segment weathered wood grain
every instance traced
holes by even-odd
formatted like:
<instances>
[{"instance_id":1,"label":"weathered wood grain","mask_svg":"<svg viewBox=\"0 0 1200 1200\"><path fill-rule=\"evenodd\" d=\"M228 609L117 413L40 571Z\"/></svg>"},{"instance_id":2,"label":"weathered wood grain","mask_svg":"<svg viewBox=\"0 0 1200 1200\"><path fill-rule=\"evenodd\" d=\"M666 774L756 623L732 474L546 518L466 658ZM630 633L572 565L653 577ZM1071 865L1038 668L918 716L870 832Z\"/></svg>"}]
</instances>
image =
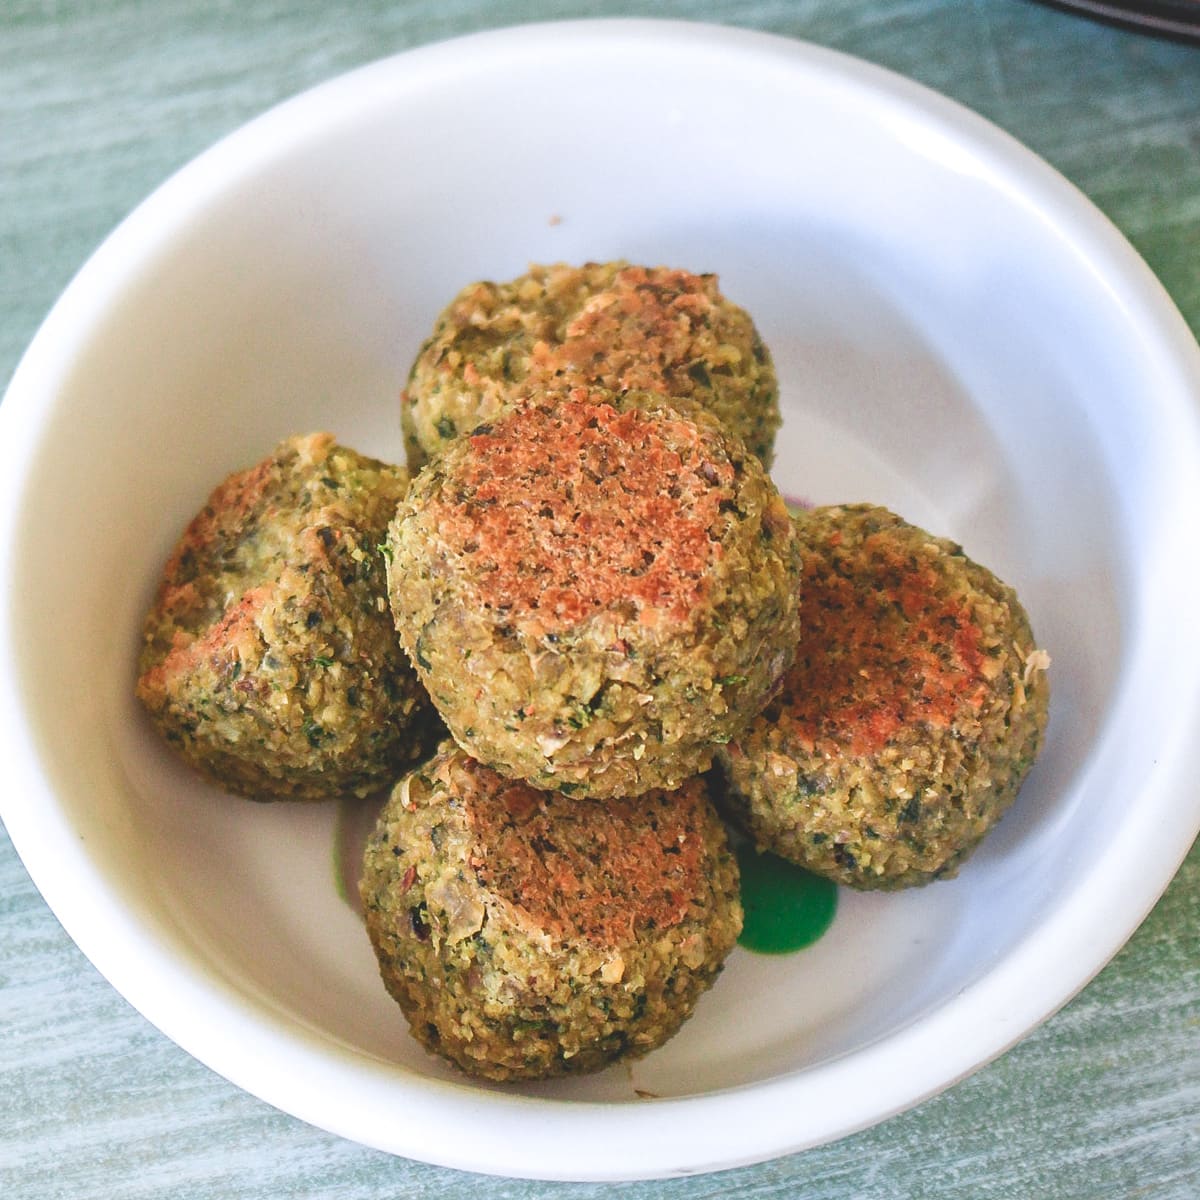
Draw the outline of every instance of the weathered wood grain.
<instances>
[{"instance_id":1,"label":"weathered wood grain","mask_svg":"<svg viewBox=\"0 0 1200 1200\"><path fill-rule=\"evenodd\" d=\"M1022 0L677 0L619 5L511 0L241 0L4 0L0 5L0 380L7 381L22 350L62 287L108 230L169 172L261 109L321 79L394 50L472 30L524 20L612 13L710 19L768 29L848 51L927 83L984 114L1043 155L1094 200L1132 240L1172 294L1193 330L1200 330L1200 50L1110 29ZM714 1177L626 1186L628 1196L895 1200L928 1197L1194 1200L1200 1193L1200 849L1195 848L1161 902L1117 959L1067 1008L994 1064L912 1112L832 1146ZM480 1179L378 1154L307 1127L242 1093L195 1062L135 1014L74 948L38 895L5 836L0 838L0 1196L23 1200L84 1197L363 1198L479 1196L485 1200L599 1197L613 1188Z\"/></svg>"}]
</instances>

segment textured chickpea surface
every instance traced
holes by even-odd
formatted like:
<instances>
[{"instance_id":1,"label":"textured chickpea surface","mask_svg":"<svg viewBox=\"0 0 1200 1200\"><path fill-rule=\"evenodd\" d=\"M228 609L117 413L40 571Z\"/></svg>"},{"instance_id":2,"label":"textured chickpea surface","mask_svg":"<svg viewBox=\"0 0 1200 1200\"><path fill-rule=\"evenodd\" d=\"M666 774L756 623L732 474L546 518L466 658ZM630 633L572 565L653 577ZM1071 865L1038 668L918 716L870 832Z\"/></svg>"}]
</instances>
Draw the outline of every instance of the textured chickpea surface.
<instances>
[{"instance_id":1,"label":"textured chickpea surface","mask_svg":"<svg viewBox=\"0 0 1200 1200\"><path fill-rule=\"evenodd\" d=\"M715 745L743 731L791 661L797 634L798 555L790 516L759 462L709 414L693 406L685 413L652 397L577 390L550 403L530 399L459 440L419 474L390 529L389 592L399 635L456 741L482 762L538 786L589 796L629 796L657 787L674 787L710 765Z\"/></svg>"},{"instance_id":2,"label":"textured chickpea surface","mask_svg":"<svg viewBox=\"0 0 1200 1200\"><path fill-rule=\"evenodd\" d=\"M855 505L818 508L796 518L803 559L801 629L796 658L779 692L745 734L719 751L732 809L759 845L837 881L858 888L893 888L951 876L1012 803L1041 746L1048 713L1047 655L1035 645L1029 621L1014 592L950 541L933 537L881 507Z\"/></svg>"},{"instance_id":3,"label":"textured chickpea surface","mask_svg":"<svg viewBox=\"0 0 1200 1200\"><path fill-rule=\"evenodd\" d=\"M741 929L737 867L703 779L692 779L680 790L602 804L537 789L502 777L447 742L433 760L408 774L395 788L366 850L360 894L383 979L421 1043L473 1075L502 1080L588 1072L649 1052L675 1033L719 972Z\"/></svg>"},{"instance_id":4,"label":"textured chickpea surface","mask_svg":"<svg viewBox=\"0 0 1200 1200\"><path fill-rule=\"evenodd\" d=\"M560 393L579 386L644 391L695 402L712 412L769 467L780 419L777 379L771 357L747 312L721 295L716 276L672 268L610 263L535 265L524 275L505 283L476 282L463 289L441 313L415 360L401 401L401 416L410 467L416 470L455 439L490 419L517 394L532 391Z\"/></svg>"},{"instance_id":5,"label":"textured chickpea surface","mask_svg":"<svg viewBox=\"0 0 1200 1200\"><path fill-rule=\"evenodd\" d=\"M379 549L396 506L408 487L407 472L340 447L329 433L288 438L264 461L223 481L187 527L167 563L144 627L136 693L157 727L184 759L225 788L255 799L321 799L385 786L430 743L435 721L426 697L397 642L386 600L385 563Z\"/></svg>"}]
</instances>

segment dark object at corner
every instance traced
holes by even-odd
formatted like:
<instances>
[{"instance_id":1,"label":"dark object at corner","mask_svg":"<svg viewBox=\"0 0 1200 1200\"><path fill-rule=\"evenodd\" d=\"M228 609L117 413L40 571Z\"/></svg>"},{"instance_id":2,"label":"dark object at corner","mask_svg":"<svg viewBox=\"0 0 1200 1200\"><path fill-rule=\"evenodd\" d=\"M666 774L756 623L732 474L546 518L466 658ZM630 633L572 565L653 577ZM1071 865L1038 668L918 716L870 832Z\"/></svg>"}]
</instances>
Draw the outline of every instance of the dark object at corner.
<instances>
[{"instance_id":1,"label":"dark object at corner","mask_svg":"<svg viewBox=\"0 0 1200 1200\"><path fill-rule=\"evenodd\" d=\"M1159 0L1155 2L1130 2L1126 0L1041 0L1051 6L1145 33L1200 44L1200 0Z\"/></svg>"}]
</instances>

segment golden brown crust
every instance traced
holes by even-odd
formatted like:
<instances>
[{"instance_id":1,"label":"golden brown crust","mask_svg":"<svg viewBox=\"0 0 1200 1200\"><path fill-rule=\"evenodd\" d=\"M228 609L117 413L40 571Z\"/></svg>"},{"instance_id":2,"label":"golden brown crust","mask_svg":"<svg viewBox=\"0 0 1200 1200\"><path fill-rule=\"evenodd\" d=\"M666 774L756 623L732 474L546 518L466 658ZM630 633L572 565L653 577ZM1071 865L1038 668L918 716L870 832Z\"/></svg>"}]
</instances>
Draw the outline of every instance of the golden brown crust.
<instances>
[{"instance_id":1,"label":"golden brown crust","mask_svg":"<svg viewBox=\"0 0 1200 1200\"><path fill-rule=\"evenodd\" d=\"M738 867L702 779L676 793L657 792L611 807L512 784L447 743L434 759L398 783L366 849L360 894L382 977L421 1042L471 1074L500 1081L590 1072L655 1049L676 1032L716 977L741 930Z\"/></svg>"},{"instance_id":2,"label":"golden brown crust","mask_svg":"<svg viewBox=\"0 0 1200 1200\"><path fill-rule=\"evenodd\" d=\"M781 498L756 459L709 414L692 406L687 414L653 396L575 390L567 396L507 408L485 429L455 443L417 477L390 530L390 599L400 637L455 739L478 759L536 786L606 797L635 795L655 787L674 787L710 765L715 742L738 735L761 706L795 653L798 561L792 524Z\"/></svg>"},{"instance_id":3,"label":"golden brown crust","mask_svg":"<svg viewBox=\"0 0 1200 1200\"><path fill-rule=\"evenodd\" d=\"M744 735L719 751L733 811L759 845L851 887L880 888L909 886L952 875L1010 805L1041 747L1049 707L1045 653L1036 649L1029 621L1014 592L948 541L934 537L880 507L853 505L815 509L796 518L805 566L797 658L776 696Z\"/></svg>"},{"instance_id":4,"label":"golden brown crust","mask_svg":"<svg viewBox=\"0 0 1200 1200\"><path fill-rule=\"evenodd\" d=\"M792 734L805 749L829 755L847 753L860 757L877 753L907 727L919 724L939 731L976 718L992 689L985 640L991 633L980 624L973 592L948 588L941 554L921 554L909 538L896 536L898 526L878 513L862 537L835 527L819 544L803 544L803 620L796 665L786 678L779 706ZM925 545L944 546L922 535Z\"/></svg>"},{"instance_id":5,"label":"golden brown crust","mask_svg":"<svg viewBox=\"0 0 1200 1200\"><path fill-rule=\"evenodd\" d=\"M616 949L649 930L669 930L686 919L693 894L702 889L705 847L702 835L708 801L701 782L694 778L669 795L660 791L633 799L612 800L603 805L575 800L507 779L464 755L452 757L439 768L462 803L476 846L469 857L480 883L498 898L522 912L534 927L552 936L584 941L598 948Z\"/></svg>"},{"instance_id":6,"label":"golden brown crust","mask_svg":"<svg viewBox=\"0 0 1200 1200\"><path fill-rule=\"evenodd\" d=\"M636 390L694 402L711 411L769 466L779 424L778 387L771 357L748 314L721 294L716 276L663 267L645 267L615 262L531 267L528 273L506 283L480 282L466 287L443 312L415 360L400 407L410 467L417 469L457 437L492 418L517 395L531 391L557 394L581 386L618 392Z\"/></svg>"},{"instance_id":7,"label":"golden brown crust","mask_svg":"<svg viewBox=\"0 0 1200 1200\"><path fill-rule=\"evenodd\" d=\"M733 464L713 457L697 426L686 420L654 420L636 407L622 411L579 389L563 405L526 404L494 426L482 426L469 436L471 454L463 458L452 485L427 501L424 517L439 533L443 553L453 557L472 578L478 604L512 612L514 621L533 613L542 633L558 632L616 603L632 603L643 622L681 621L704 596L706 582L721 548L714 537L721 505L734 503Z\"/></svg>"},{"instance_id":8,"label":"golden brown crust","mask_svg":"<svg viewBox=\"0 0 1200 1200\"><path fill-rule=\"evenodd\" d=\"M332 435L323 433L289 439L264 461L223 481L188 526L168 560L154 603L146 617L137 693L159 730L186 760L222 786L255 799L316 799L383 786L427 744L434 728L427 700L396 642L386 602L384 562L379 549L389 520L407 487L407 473L337 446Z\"/></svg>"}]
</instances>

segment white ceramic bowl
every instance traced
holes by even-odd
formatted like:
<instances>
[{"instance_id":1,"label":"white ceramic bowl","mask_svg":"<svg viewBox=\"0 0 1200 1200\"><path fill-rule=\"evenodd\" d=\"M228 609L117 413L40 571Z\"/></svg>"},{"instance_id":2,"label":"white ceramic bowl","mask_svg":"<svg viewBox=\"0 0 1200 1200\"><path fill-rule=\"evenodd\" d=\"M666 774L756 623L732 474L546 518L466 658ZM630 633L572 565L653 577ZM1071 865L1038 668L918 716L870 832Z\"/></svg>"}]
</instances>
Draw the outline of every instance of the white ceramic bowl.
<instances>
[{"instance_id":1,"label":"white ceramic bowl","mask_svg":"<svg viewBox=\"0 0 1200 1200\"><path fill-rule=\"evenodd\" d=\"M1164 889L1200 825L1190 746L1200 728L1194 521L1200 506L1197 348L1160 286L1116 231L1051 169L987 123L906 80L821 49L733 29L621 21L518 28L429 47L351 73L275 109L200 157L147 200L85 265L29 347L0 413L0 733L6 770L2 816L34 880L80 947L128 999L178 1043L242 1087L307 1120L368 1144L433 1162L513 1175L597 1179L659 1176L742 1164L835 1138L910 1106L992 1058L1074 994L1120 946ZM468 280L517 275L530 261L618 258L719 271L725 292L751 310L777 359L786 413L775 473L785 490L818 502L875 500L965 547L1018 588L1053 662L1053 713L1046 751L1014 809L958 879L901 895L844 895L833 930L810 951L778 959L737 952L682 1034L647 1060L591 1078L506 1089L469 1084L418 1049L379 982L365 933L334 885L335 809L255 805L225 797L183 772L148 730L130 695L139 623L167 549L214 483L292 432L327 428L358 449L399 460L397 390L436 312Z\"/></svg>"}]
</instances>

